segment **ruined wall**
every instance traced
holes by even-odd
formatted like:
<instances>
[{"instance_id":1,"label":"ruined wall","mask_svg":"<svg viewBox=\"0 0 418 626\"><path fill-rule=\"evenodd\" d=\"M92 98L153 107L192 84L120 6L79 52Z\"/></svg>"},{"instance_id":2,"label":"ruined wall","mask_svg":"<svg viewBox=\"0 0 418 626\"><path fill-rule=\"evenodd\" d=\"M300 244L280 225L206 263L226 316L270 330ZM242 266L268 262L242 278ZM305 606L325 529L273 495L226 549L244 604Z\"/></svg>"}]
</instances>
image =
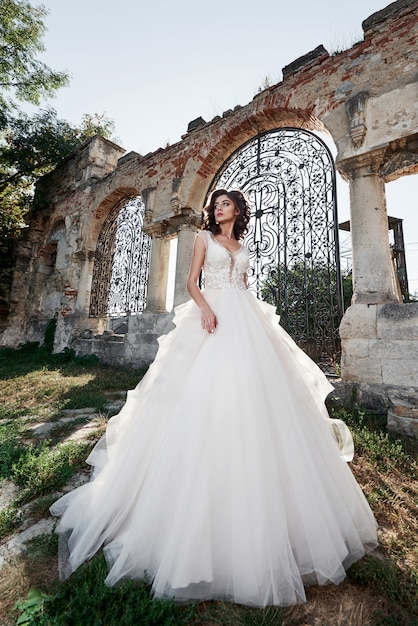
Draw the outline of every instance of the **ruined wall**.
<instances>
[{"instance_id":1,"label":"ruined wall","mask_svg":"<svg viewBox=\"0 0 418 626\"><path fill-rule=\"evenodd\" d=\"M188 131L177 144L143 156L133 152L123 156L120 147L96 137L39 184L37 194L37 206L21 245L11 301L13 311L8 328L1 338L2 345L16 345L22 341L40 339L47 320L57 312L56 350L72 344L80 352L99 351L103 359L140 365L150 361L155 353L155 337L170 327L170 317L165 311L169 238L176 235L179 241L176 274L175 305L186 300L185 277L194 237L207 191L216 172L233 151L260 132L286 126L329 131L337 147L337 167L350 184L351 224L353 247L354 297L342 326L343 350L343 376L360 381L403 381L418 388L417 372L418 353L407 361L400 356L393 374L382 374L391 355L379 341L380 306L399 300L393 284L387 225L385 182L418 170L418 1L398 0L364 21L364 39L348 50L331 55L321 46L282 69L283 81L257 94L247 106L239 106L208 122L198 118L189 124ZM147 309L140 317L129 321L128 333L120 339L103 334L108 320L89 318L90 285L98 234L110 209L122 198L140 194L145 202L145 229L153 238ZM402 330L398 339L394 329L392 339L399 348L398 356L404 353ZM413 313L408 323L416 327L418 317ZM400 328L401 314L393 323L393 328Z\"/></svg>"}]
</instances>

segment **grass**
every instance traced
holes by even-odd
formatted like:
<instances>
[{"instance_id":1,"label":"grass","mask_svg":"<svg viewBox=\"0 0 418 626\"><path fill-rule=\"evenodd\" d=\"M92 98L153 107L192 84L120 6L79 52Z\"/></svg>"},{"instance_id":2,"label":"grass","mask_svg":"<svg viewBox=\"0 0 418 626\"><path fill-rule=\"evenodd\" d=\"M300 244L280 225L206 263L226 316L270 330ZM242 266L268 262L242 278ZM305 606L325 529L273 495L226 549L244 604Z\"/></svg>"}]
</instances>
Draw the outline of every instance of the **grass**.
<instances>
[{"instance_id":1,"label":"grass","mask_svg":"<svg viewBox=\"0 0 418 626\"><path fill-rule=\"evenodd\" d=\"M76 469L84 465L85 460L91 446L85 443L69 442L63 445L59 444L51 450L47 439L36 446L29 446L25 452L13 466L11 478L21 489L18 499L18 503L25 503L35 496L44 495L58 490L68 482Z\"/></svg>"},{"instance_id":2,"label":"grass","mask_svg":"<svg viewBox=\"0 0 418 626\"><path fill-rule=\"evenodd\" d=\"M307 588L307 603L296 607L255 609L222 602L203 602L183 606L153 600L148 586L142 582L126 582L115 588L105 587L106 566L101 552L85 564L67 581L59 583L57 569L57 540L55 535L41 535L27 544L27 552L14 557L0 572L0 623L9 626L60 626L143 625L174 626L182 624L201 626L229 625L234 626L418 626L417 590L418 586L418 484L417 441L387 433L384 416L352 406L348 408L330 406L330 412L350 425L357 452L350 467L366 495L379 523L380 549L352 566L345 581L339 586L313 587ZM77 359L70 353L54 356L44 349L29 344L18 351L0 349L0 478L13 482L18 489L15 499L0 511L0 537L6 538L29 516L35 521L47 516L49 507L56 498L56 494L75 472L84 467L84 460L93 442L103 431L107 419L103 415L95 432L83 441L63 441L74 425L86 419L82 416L71 424L59 423L45 438L32 435L31 424L41 422L55 424L64 409L91 407L101 413L114 392L135 387L142 372L106 367L95 362Z\"/></svg>"},{"instance_id":3,"label":"grass","mask_svg":"<svg viewBox=\"0 0 418 626\"><path fill-rule=\"evenodd\" d=\"M59 443L60 437L70 433L76 424L86 420L82 417L71 424L59 424L47 441L32 436L30 429L34 422L55 422L62 414L62 410L92 407L100 414L104 412L106 404L113 392L134 387L143 372L120 368L116 370L98 363L96 358L77 358L70 350L54 356L47 347L40 347L36 344L26 344L17 350L7 349L0 350L0 479L11 480L20 487L18 497L0 512L0 539L16 529L21 523L20 507L31 500L60 489L76 471L85 466L85 459L94 441ZM105 421L96 430L97 438L103 430Z\"/></svg>"},{"instance_id":4,"label":"grass","mask_svg":"<svg viewBox=\"0 0 418 626\"><path fill-rule=\"evenodd\" d=\"M21 514L16 506L12 504L0 510L0 538L9 534L14 530L21 524L22 520Z\"/></svg>"}]
</instances>

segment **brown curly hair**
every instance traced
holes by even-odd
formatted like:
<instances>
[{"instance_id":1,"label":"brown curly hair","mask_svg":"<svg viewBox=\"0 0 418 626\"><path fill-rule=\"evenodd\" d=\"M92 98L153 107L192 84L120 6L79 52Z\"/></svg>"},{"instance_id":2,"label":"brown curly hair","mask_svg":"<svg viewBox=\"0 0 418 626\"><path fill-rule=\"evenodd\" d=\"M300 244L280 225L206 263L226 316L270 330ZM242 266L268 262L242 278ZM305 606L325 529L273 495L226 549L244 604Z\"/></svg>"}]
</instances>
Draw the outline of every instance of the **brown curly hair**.
<instances>
[{"instance_id":1,"label":"brown curly hair","mask_svg":"<svg viewBox=\"0 0 418 626\"><path fill-rule=\"evenodd\" d=\"M220 226L216 222L214 211L214 205L217 198L222 195L226 195L234 204L239 211L240 212L235 221L234 226L234 235L237 241L238 240L242 239L246 233L251 214L251 210L247 200L244 195L240 190L234 190L216 189L211 195L209 204L203 209L204 213L204 216L202 229L211 231L215 235L221 232Z\"/></svg>"}]
</instances>

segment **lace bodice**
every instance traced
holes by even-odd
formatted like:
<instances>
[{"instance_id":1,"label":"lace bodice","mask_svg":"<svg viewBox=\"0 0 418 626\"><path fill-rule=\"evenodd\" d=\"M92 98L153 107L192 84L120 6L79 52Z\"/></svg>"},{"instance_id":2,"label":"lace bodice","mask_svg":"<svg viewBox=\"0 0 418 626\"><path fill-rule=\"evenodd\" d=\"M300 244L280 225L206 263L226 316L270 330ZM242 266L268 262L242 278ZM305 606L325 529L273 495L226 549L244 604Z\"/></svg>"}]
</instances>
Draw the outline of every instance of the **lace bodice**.
<instances>
[{"instance_id":1,"label":"lace bodice","mask_svg":"<svg viewBox=\"0 0 418 626\"><path fill-rule=\"evenodd\" d=\"M211 232L206 230L198 232L198 235L204 242L206 249L206 253L204 265L205 287L218 289L231 288L245 289L244 275L249 265L249 255L248 250L245 246L241 246L237 251L231 252L215 239Z\"/></svg>"}]
</instances>

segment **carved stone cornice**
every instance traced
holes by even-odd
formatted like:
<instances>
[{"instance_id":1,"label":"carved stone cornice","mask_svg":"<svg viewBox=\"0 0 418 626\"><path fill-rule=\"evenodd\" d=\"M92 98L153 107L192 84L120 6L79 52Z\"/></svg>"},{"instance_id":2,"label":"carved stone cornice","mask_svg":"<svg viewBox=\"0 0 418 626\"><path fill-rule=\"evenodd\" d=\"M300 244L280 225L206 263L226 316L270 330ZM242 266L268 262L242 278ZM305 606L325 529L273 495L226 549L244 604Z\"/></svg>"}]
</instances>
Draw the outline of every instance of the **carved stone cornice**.
<instances>
[{"instance_id":1,"label":"carved stone cornice","mask_svg":"<svg viewBox=\"0 0 418 626\"><path fill-rule=\"evenodd\" d=\"M394 153L386 159L380 170L381 176L388 182L395 180L401 176L407 174L416 174L418 171L418 148L414 148L406 148Z\"/></svg>"},{"instance_id":2,"label":"carved stone cornice","mask_svg":"<svg viewBox=\"0 0 418 626\"><path fill-rule=\"evenodd\" d=\"M362 153L346 159L341 159L336 162L336 168L345 180L352 180L356 178L373 175L381 175L381 170L387 158L388 146L386 146L367 152Z\"/></svg>"},{"instance_id":3,"label":"carved stone cornice","mask_svg":"<svg viewBox=\"0 0 418 626\"><path fill-rule=\"evenodd\" d=\"M82 262L85 261L94 261L95 257L95 250L89 250L83 249L75 252L73 256L76 260L77 259Z\"/></svg>"},{"instance_id":4,"label":"carved stone cornice","mask_svg":"<svg viewBox=\"0 0 418 626\"><path fill-rule=\"evenodd\" d=\"M182 228L189 229L192 227L200 228L202 221L202 215L200 211L195 211L194 209L186 207L182 207L180 215L176 216L176 217L181 219L178 221L177 230Z\"/></svg>"},{"instance_id":5,"label":"carved stone cornice","mask_svg":"<svg viewBox=\"0 0 418 626\"><path fill-rule=\"evenodd\" d=\"M199 229L201 225L201 213L187 207L182 207L179 213L176 214L166 215L161 220L156 220L150 224L144 225L143 229L146 234L153 237L171 237L183 229L188 230L195 229Z\"/></svg>"},{"instance_id":6,"label":"carved stone cornice","mask_svg":"<svg viewBox=\"0 0 418 626\"><path fill-rule=\"evenodd\" d=\"M149 224L144 224L143 231L149 236L155 238L159 238L164 237L168 235L169 224L170 224L169 220L164 219L158 222L154 222Z\"/></svg>"}]
</instances>

